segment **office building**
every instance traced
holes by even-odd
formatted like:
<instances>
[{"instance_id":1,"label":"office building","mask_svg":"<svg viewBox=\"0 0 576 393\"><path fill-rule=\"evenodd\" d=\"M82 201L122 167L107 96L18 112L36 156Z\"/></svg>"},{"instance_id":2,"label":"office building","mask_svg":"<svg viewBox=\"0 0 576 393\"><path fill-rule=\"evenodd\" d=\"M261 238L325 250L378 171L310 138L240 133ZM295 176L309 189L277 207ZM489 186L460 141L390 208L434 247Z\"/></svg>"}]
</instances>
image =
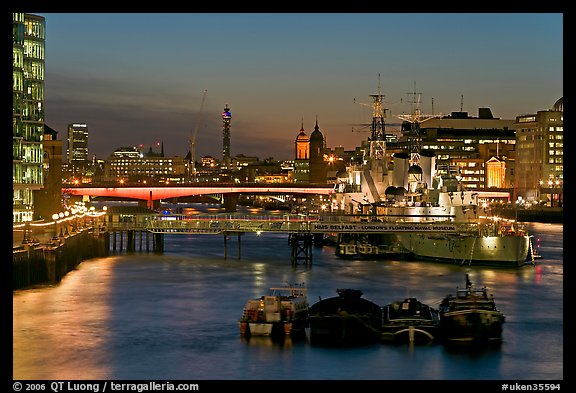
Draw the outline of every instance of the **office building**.
<instances>
[{"instance_id":1,"label":"office building","mask_svg":"<svg viewBox=\"0 0 576 393\"><path fill-rule=\"evenodd\" d=\"M44 18L33 14L13 13L13 187L13 222L21 222L30 221L35 218L34 209L34 192L43 188L43 164L44 104L45 37L46 28Z\"/></svg>"},{"instance_id":2,"label":"office building","mask_svg":"<svg viewBox=\"0 0 576 393\"><path fill-rule=\"evenodd\" d=\"M430 118L420 124L418 130L419 135L415 136L411 125L406 122L402 124L403 138L396 143L389 143L386 150L388 165L393 161L391 157L395 154L412 151L414 140L416 138L420 149L433 155L436 163L439 167L458 167L462 184L469 189L486 190L495 180L489 179L485 164L495 156L501 163L506 177L496 182L508 188L513 184L516 138L513 119L502 119L493 117L490 108L479 108L477 117L470 116L466 111L452 112L451 115L435 118Z\"/></svg>"},{"instance_id":3,"label":"office building","mask_svg":"<svg viewBox=\"0 0 576 393\"><path fill-rule=\"evenodd\" d=\"M165 157L162 153L158 154L151 151L145 153L134 147L122 147L115 150L109 158L105 170L105 178L109 181L128 183L156 184L159 183L180 183L184 182L186 174L185 158L176 156L172 157Z\"/></svg>"},{"instance_id":4,"label":"office building","mask_svg":"<svg viewBox=\"0 0 576 393\"><path fill-rule=\"evenodd\" d=\"M550 206L561 206L563 201L563 98L558 99L551 109L539 111L535 114L517 116L515 125L517 138L516 157L516 171L515 182L516 200L534 203L544 203Z\"/></svg>"},{"instance_id":5,"label":"office building","mask_svg":"<svg viewBox=\"0 0 576 393\"><path fill-rule=\"evenodd\" d=\"M88 153L88 138L89 132L87 124L83 123L73 123L68 125L67 148L67 159L70 164L80 164L84 165L89 162Z\"/></svg>"}]
</instances>

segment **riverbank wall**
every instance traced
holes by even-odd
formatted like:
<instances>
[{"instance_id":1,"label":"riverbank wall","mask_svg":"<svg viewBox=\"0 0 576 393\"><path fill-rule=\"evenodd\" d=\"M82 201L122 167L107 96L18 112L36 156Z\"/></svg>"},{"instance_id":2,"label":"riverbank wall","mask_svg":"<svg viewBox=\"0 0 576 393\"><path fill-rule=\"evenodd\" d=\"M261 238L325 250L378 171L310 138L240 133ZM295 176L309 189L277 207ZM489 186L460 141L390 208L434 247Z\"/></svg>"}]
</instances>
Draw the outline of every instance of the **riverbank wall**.
<instances>
[{"instance_id":1,"label":"riverbank wall","mask_svg":"<svg viewBox=\"0 0 576 393\"><path fill-rule=\"evenodd\" d=\"M92 258L103 257L109 255L110 243L108 232L94 232L94 230L85 230L71 235L58 237L42 242L33 241L25 242L13 248L13 291L41 284L57 284L66 274L75 269L82 261Z\"/></svg>"}]
</instances>

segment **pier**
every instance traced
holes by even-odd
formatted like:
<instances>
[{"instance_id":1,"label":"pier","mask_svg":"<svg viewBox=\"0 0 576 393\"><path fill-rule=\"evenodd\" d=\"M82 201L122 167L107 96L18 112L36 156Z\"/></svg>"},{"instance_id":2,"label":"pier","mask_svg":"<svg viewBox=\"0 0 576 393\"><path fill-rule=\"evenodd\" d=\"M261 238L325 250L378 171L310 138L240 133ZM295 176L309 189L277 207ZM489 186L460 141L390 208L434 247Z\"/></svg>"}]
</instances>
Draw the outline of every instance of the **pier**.
<instances>
[{"instance_id":1,"label":"pier","mask_svg":"<svg viewBox=\"0 0 576 393\"><path fill-rule=\"evenodd\" d=\"M455 224L442 222L420 223L403 222L403 223L381 221L377 218L368 218L359 216L325 215L306 216L293 214L260 216L231 214L203 215L171 215L159 214L146 209L119 214L111 209L106 216L101 216L99 220L93 220L91 226L75 227L73 223L68 222L62 232L63 223L60 224L60 236L56 236L56 228L52 238L45 233L42 243L36 239L24 237L21 244L13 246L13 288L17 289L41 283L58 283L65 274L74 269L82 260L119 253L148 252L164 253L164 239L166 235L223 235L224 258L228 259L228 247L230 239L237 237L237 259L241 259L241 238L246 233L286 233L291 248L290 259L292 265L312 265L312 246L321 246L323 237L329 234L374 234L403 232L458 233L478 231L476 224Z\"/></svg>"},{"instance_id":2,"label":"pier","mask_svg":"<svg viewBox=\"0 0 576 393\"><path fill-rule=\"evenodd\" d=\"M229 214L207 215L166 215L154 213L155 214L135 214L131 216L124 215L121 220L114 214L109 214L105 229L111 233L113 252L124 250L124 238L126 243L126 251L136 251L136 238L138 238L139 250L150 250L149 240L153 239L153 251L163 251L163 235L223 235L224 257L228 259L228 240L237 236L237 257L241 259L241 237L246 233L284 233L288 235L288 242L291 247L291 261L293 265L303 264L308 265L312 264L312 247L322 245L323 236L342 233L353 234L375 234L404 232L449 233L458 233L478 231L477 225L473 224L432 223L406 222L402 223L381 221L376 218L369 222L366 217L337 215L319 215L307 216L290 214L282 215L247 215ZM145 247L141 244L145 235Z\"/></svg>"}]
</instances>

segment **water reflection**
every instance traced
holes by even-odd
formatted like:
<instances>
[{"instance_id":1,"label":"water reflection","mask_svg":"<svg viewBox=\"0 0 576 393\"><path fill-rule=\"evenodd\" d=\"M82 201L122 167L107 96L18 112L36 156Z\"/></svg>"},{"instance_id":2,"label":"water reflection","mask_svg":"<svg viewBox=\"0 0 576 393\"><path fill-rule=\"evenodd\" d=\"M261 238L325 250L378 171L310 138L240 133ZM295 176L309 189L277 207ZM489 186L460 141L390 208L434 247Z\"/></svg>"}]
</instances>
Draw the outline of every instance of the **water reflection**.
<instances>
[{"instance_id":1,"label":"water reflection","mask_svg":"<svg viewBox=\"0 0 576 393\"><path fill-rule=\"evenodd\" d=\"M242 260L223 257L222 238L218 236L167 236L165 255L138 253L84 261L58 285L13 292L13 378L18 379L344 379L364 380L487 379L563 379L563 277L562 226L537 226L543 259L519 269L510 269L405 261L344 260L334 257L333 248L315 248L312 266L291 266L289 242L282 236L243 236ZM336 296L336 288L356 288L363 291L363 297L381 305L412 295L428 304L438 304L442 298L464 284L466 272L477 285L487 285L494 294L498 306L506 316L501 347L474 351L450 348L440 345L372 345L360 348L326 348L309 345L305 340L273 341L266 337L241 338L237 323L247 299L267 294L270 288L291 282L306 283L310 304L321 298Z\"/></svg>"},{"instance_id":2,"label":"water reflection","mask_svg":"<svg viewBox=\"0 0 576 393\"><path fill-rule=\"evenodd\" d=\"M14 335L13 341L14 365L14 376L22 375L30 379L95 379L106 378L110 373L105 354L100 349L107 347L109 338L107 326L110 318L110 300L111 283L114 273L114 257L106 264L85 264L82 268L82 273L75 271L69 273L57 287L41 287L37 289L23 290L14 292L13 301L14 305L13 320L14 331L24 333ZM82 294L89 287L93 288L90 304L86 304Z\"/></svg>"}]
</instances>

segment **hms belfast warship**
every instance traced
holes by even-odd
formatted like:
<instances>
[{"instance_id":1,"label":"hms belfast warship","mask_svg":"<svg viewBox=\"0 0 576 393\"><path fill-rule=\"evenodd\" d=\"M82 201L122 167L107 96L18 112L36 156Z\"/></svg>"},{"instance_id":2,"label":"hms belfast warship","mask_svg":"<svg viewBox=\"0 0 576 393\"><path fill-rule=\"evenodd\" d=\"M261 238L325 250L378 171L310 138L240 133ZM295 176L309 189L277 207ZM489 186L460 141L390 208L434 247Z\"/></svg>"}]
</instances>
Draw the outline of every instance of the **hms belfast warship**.
<instances>
[{"instance_id":1,"label":"hms belfast warship","mask_svg":"<svg viewBox=\"0 0 576 393\"><path fill-rule=\"evenodd\" d=\"M455 232L435 232L406 231L382 234L340 234L337 241L336 252L339 256L358 256L363 255L373 257L402 254L420 259L471 265L475 264L514 267L523 265L529 261L532 254L531 235L517 222L492 215L487 206L479 202L477 191L465 189L459 180L459 169L455 166L437 166L434 151L420 151L419 124L435 116L422 115L418 107L419 99L414 101L412 114L397 116L410 126L410 151L393 154L391 168L386 163L385 114L379 80L377 93L371 95L373 115L370 138L365 146L365 153L361 162L353 162L346 168L346 177L341 177L335 187L336 205L350 220L379 221L394 223L448 223L456 225L459 229Z\"/></svg>"}]
</instances>

